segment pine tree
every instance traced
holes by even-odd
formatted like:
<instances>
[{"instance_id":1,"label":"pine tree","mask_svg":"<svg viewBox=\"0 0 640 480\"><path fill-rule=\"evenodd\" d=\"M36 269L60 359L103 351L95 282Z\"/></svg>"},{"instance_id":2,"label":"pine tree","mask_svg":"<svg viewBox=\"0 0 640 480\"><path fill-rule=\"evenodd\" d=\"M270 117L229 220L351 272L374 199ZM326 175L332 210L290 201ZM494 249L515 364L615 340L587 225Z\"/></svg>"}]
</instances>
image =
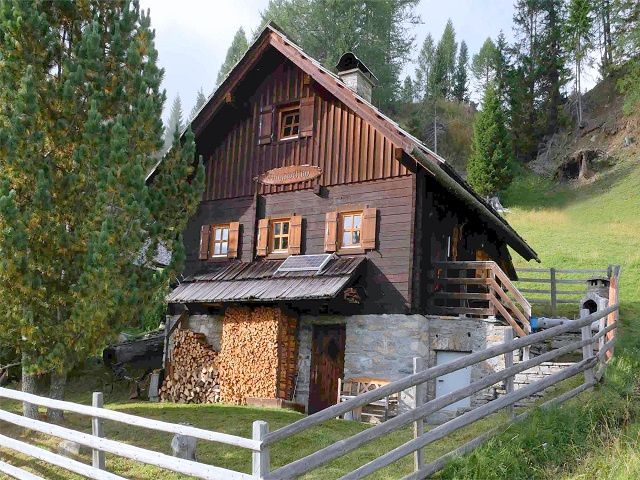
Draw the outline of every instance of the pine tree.
<instances>
[{"instance_id":1,"label":"pine tree","mask_svg":"<svg viewBox=\"0 0 640 480\"><path fill-rule=\"evenodd\" d=\"M442 36L436 48L433 71L430 81L430 91L439 96L446 98L452 98L453 86L453 80L455 73L457 47L457 43L455 39L455 31L452 21L449 19Z\"/></svg>"},{"instance_id":2,"label":"pine tree","mask_svg":"<svg viewBox=\"0 0 640 480\"><path fill-rule=\"evenodd\" d=\"M176 133L180 134L184 127L182 105L181 99L179 94L176 94L170 112L165 129L164 140L164 150L165 152L170 148L173 143L174 139Z\"/></svg>"},{"instance_id":3,"label":"pine tree","mask_svg":"<svg viewBox=\"0 0 640 480\"><path fill-rule=\"evenodd\" d=\"M435 55L435 47L432 35L429 32L423 43L417 60L416 77L416 89L418 93L418 100L421 100L430 95L428 88L430 77L432 72Z\"/></svg>"},{"instance_id":4,"label":"pine tree","mask_svg":"<svg viewBox=\"0 0 640 480\"><path fill-rule=\"evenodd\" d=\"M242 57L248 49L248 41L244 30L241 26L236 33L228 50L224 61L218 73L216 81L216 87L221 84L235 65Z\"/></svg>"},{"instance_id":5,"label":"pine tree","mask_svg":"<svg viewBox=\"0 0 640 480\"><path fill-rule=\"evenodd\" d=\"M200 109L206 102L206 98L203 92L203 88L200 88L197 93L196 101L190 113L189 118L189 122L191 122L195 117L195 116Z\"/></svg>"},{"instance_id":6,"label":"pine tree","mask_svg":"<svg viewBox=\"0 0 640 480\"><path fill-rule=\"evenodd\" d=\"M626 115L640 110L640 3L633 0L615 0L611 20L614 30L614 54L613 58L616 64L626 66L626 73L620 80L621 91L626 95L623 110Z\"/></svg>"},{"instance_id":7,"label":"pine tree","mask_svg":"<svg viewBox=\"0 0 640 480\"><path fill-rule=\"evenodd\" d=\"M505 123L505 117L498 93L493 82L490 82L485 93L481 111L477 115L474 125L474 133L472 141L472 153L467 166L467 182L481 195L488 198L497 195L508 183L512 177L512 167L513 157L507 129Z\"/></svg>"},{"instance_id":8,"label":"pine tree","mask_svg":"<svg viewBox=\"0 0 640 480\"><path fill-rule=\"evenodd\" d=\"M400 94L400 102L404 104L409 104L413 103L415 95L414 83L408 74L405 78Z\"/></svg>"},{"instance_id":9,"label":"pine tree","mask_svg":"<svg viewBox=\"0 0 640 480\"><path fill-rule=\"evenodd\" d=\"M460 102L464 102L468 101L468 48L465 41L461 41L454 81L453 97Z\"/></svg>"},{"instance_id":10,"label":"pine tree","mask_svg":"<svg viewBox=\"0 0 640 480\"><path fill-rule=\"evenodd\" d=\"M593 6L590 0L571 0L569 6L569 12L566 24L567 42L568 44L567 48L574 63L575 67L575 72L574 77L577 102L577 113L578 125L583 125L582 110L582 88L581 84L582 70L582 66L591 49L591 35L593 23Z\"/></svg>"},{"instance_id":11,"label":"pine tree","mask_svg":"<svg viewBox=\"0 0 640 480\"><path fill-rule=\"evenodd\" d=\"M67 372L77 363L99 353L118 328L138 321L161 289L179 272L184 255L181 237L177 237L196 208L204 185L203 167L195 168L195 142L188 131L182 143L177 140L151 183L145 181L157 160L155 153L162 148L162 111L166 93L160 89L163 73L159 66L149 17L141 12L137 2L106 2L90 1L82 2L0 2L0 36L6 40L0 43L0 198L0 302L4 307L0 325L0 343L23 353L23 390L34 394L34 374L51 374L50 397L63 398ZM159 242L175 253L171 264L161 272L149 268ZM37 417L37 407L24 404L24 414ZM62 412L50 408L49 420L58 421Z\"/></svg>"},{"instance_id":12,"label":"pine tree","mask_svg":"<svg viewBox=\"0 0 640 480\"><path fill-rule=\"evenodd\" d=\"M488 37L483 44L479 52L473 56L471 69L476 82L477 87L482 93L486 90L488 83L492 81L495 77L496 55L496 47L492 39Z\"/></svg>"}]
</instances>

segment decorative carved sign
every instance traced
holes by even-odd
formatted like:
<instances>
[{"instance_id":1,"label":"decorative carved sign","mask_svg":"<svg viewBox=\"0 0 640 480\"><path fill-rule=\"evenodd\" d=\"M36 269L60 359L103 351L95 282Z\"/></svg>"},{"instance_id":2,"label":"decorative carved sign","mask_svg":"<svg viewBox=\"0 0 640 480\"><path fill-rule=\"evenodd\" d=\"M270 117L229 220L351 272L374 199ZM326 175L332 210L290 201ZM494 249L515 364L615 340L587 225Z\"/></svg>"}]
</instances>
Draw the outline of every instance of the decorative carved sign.
<instances>
[{"instance_id":1,"label":"decorative carved sign","mask_svg":"<svg viewBox=\"0 0 640 480\"><path fill-rule=\"evenodd\" d=\"M302 165L298 166L289 166L272 169L258 176L257 181L265 185L285 185L313 180L321 175L322 171L319 167L307 165Z\"/></svg>"}]
</instances>

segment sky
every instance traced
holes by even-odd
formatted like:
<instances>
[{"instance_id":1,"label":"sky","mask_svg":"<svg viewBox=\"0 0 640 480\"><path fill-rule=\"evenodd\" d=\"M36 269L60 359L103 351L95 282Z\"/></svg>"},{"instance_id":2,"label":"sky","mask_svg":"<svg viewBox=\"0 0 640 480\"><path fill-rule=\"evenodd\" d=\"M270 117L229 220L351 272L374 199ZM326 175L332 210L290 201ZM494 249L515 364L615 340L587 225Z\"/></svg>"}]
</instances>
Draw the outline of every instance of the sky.
<instances>
[{"instance_id":1,"label":"sky","mask_svg":"<svg viewBox=\"0 0 640 480\"><path fill-rule=\"evenodd\" d=\"M260 22L260 11L266 8L268 0L150 0L141 0L141 8L150 9L152 26L156 31L156 44L159 54L159 64L166 70L163 85L167 93L164 116L166 120L173 98L179 93L182 101L184 116L187 117L194 104L198 89L202 87L206 97L212 93L217 74L236 31L242 26L249 37ZM496 38L502 29L510 42L512 38L513 0L421 0L416 11L421 17L422 23L412 28L411 33L416 36L414 58L428 33L432 34L436 42L441 37L448 19L452 20L456 33L456 41L466 40L471 57L478 51L487 37ZM407 65L403 76L413 73L413 65Z\"/></svg>"}]
</instances>

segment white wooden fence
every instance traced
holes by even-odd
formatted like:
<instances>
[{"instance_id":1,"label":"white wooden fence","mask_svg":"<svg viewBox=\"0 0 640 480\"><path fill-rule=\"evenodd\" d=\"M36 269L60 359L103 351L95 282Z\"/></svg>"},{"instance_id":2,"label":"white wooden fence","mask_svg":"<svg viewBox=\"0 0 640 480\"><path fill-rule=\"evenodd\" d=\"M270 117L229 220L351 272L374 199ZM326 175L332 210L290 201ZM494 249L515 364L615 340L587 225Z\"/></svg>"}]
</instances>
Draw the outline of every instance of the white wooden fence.
<instances>
[{"instance_id":1,"label":"white wooden fence","mask_svg":"<svg viewBox=\"0 0 640 480\"><path fill-rule=\"evenodd\" d=\"M514 404L557 383L580 374L584 375L583 383L560 396L547 401L542 407L561 403L594 386L599 382L612 355L616 339L618 303L606 309L581 318L537 333L514 339L512 334L504 343L468 355L451 362L423 370L416 361L414 374L326 409L270 433L266 422L254 422L252 439L148 419L101 408L100 394L94 395L94 406L90 407L36 396L0 387L0 397L82 414L92 418L93 434L86 434L0 410L0 420L63 439L71 440L94 450L93 465L89 466L0 434L0 447L10 449L94 479L119 479L124 478L104 470L104 452L202 479L220 480L251 479L279 480L294 479L404 427L414 424L414 438L369 462L345 474L340 480L361 479L407 456L414 457L414 471L402 480L414 480L426 478L441 468L454 456L468 452L505 427L500 425L425 466L422 452L424 447L456 431L503 409L510 413L509 424L529 416L531 409L515 415ZM270 447L276 443L375 401L404 390L420 391L428 381L498 356L504 356L505 368L494 372L460 389L424 403L418 402L415 407L391 419L274 470L270 469ZM253 454L252 475L174 457L104 438L100 428L103 419L165 432L181 434L251 450ZM423 418L495 384L505 384L506 394L424 433L422 424ZM577 349L582 349L583 359L571 366L514 391L514 375ZM541 355L513 364L513 352L571 331L582 331L581 339ZM39 479L35 475L0 461L0 471L19 479ZM597 320L599 327L594 335L591 325Z\"/></svg>"}]
</instances>

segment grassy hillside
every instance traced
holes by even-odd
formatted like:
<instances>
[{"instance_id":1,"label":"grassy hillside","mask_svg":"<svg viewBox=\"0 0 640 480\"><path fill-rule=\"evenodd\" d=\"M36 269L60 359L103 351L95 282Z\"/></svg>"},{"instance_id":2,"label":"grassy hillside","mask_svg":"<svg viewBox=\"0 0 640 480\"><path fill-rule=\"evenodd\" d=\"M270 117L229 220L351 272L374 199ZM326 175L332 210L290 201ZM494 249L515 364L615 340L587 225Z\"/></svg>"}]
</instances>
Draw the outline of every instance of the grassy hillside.
<instances>
[{"instance_id":1,"label":"grassy hillside","mask_svg":"<svg viewBox=\"0 0 640 480\"><path fill-rule=\"evenodd\" d=\"M528 171L522 173L505 194L503 203L511 209L506 217L538 253L544 267L569 268L603 268L610 264L621 264L621 324L614 362L607 372L604 384L557 409L541 412L526 421L512 427L470 455L452 463L439 477L450 479L601 479L623 479L640 478L640 354L640 148L636 145L624 146L624 136L640 140L639 119L624 117L620 111L621 100L615 97L610 80L597 87L589 96L592 122L603 126L586 134L571 131L558 141L564 147L554 152L557 164L564 156L585 148L601 148L615 159L614 166L585 180L562 184ZM532 266L515 255L516 266Z\"/></svg>"}]
</instances>

